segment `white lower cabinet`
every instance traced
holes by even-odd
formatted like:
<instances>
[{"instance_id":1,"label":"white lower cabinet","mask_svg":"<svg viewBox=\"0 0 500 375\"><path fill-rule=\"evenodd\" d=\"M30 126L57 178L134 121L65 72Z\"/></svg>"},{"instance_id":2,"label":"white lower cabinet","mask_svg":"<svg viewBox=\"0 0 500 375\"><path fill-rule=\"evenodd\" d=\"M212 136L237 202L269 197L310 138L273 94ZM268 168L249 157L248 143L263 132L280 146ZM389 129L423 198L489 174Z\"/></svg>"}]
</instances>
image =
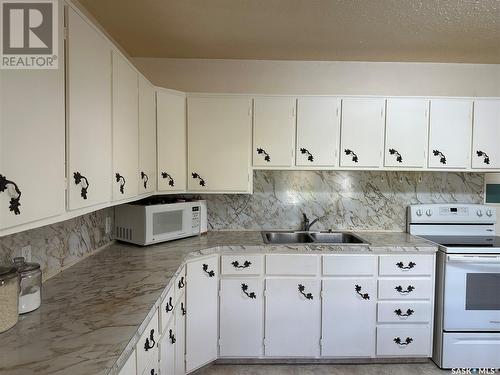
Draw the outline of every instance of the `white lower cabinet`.
<instances>
[{"instance_id":1,"label":"white lower cabinet","mask_svg":"<svg viewBox=\"0 0 500 375\"><path fill-rule=\"evenodd\" d=\"M160 358L159 366L160 368L160 373L163 375L175 375L175 354L177 343L177 337L175 329L175 320L176 319L172 318L166 327L159 344Z\"/></svg>"},{"instance_id":2,"label":"white lower cabinet","mask_svg":"<svg viewBox=\"0 0 500 375\"><path fill-rule=\"evenodd\" d=\"M259 278L239 279L221 279L220 294L220 357L260 357L263 353L263 281Z\"/></svg>"},{"instance_id":3,"label":"white lower cabinet","mask_svg":"<svg viewBox=\"0 0 500 375\"><path fill-rule=\"evenodd\" d=\"M177 306L175 310L175 331L176 335L175 352L175 375L183 375L186 373L185 360L186 329L186 315L187 313L185 299L185 294L179 300Z\"/></svg>"},{"instance_id":4,"label":"white lower cabinet","mask_svg":"<svg viewBox=\"0 0 500 375\"><path fill-rule=\"evenodd\" d=\"M159 363L158 361L154 361L150 363L149 363L142 373L141 375L158 375L159 373Z\"/></svg>"},{"instance_id":5,"label":"white lower cabinet","mask_svg":"<svg viewBox=\"0 0 500 375\"><path fill-rule=\"evenodd\" d=\"M118 375L136 375L136 350L134 350L118 373Z\"/></svg>"},{"instance_id":6,"label":"white lower cabinet","mask_svg":"<svg viewBox=\"0 0 500 375\"><path fill-rule=\"evenodd\" d=\"M320 281L316 279L298 278L285 278L281 279L266 279L266 289L265 294L266 298L265 319L265 355L269 357L318 357L320 353L320 334L321 318L320 295Z\"/></svg>"},{"instance_id":7,"label":"white lower cabinet","mask_svg":"<svg viewBox=\"0 0 500 375\"><path fill-rule=\"evenodd\" d=\"M158 363L158 342L160 338L159 326L158 311L157 310L153 317L150 321L140 338L136 346L137 374L141 374L145 371L150 367L152 363Z\"/></svg>"}]
</instances>

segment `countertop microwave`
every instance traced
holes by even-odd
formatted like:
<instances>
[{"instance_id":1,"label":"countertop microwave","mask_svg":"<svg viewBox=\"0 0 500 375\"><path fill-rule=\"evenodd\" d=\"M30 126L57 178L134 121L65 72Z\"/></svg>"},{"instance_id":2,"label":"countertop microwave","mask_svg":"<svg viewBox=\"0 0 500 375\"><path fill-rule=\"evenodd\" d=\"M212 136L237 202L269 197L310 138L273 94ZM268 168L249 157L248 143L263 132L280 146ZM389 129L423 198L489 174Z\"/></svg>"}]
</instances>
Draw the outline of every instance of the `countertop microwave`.
<instances>
[{"instance_id":1,"label":"countertop microwave","mask_svg":"<svg viewBox=\"0 0 500 375\"><path fill-rule=\"evenodd\" d=\"M115 238L118 240L144 246L161 242L198 235L206 231L206 201L177 202L173 203L167 202L165 203L154 196L154 198L115 207Z\"/></svg>"}]
</instances>

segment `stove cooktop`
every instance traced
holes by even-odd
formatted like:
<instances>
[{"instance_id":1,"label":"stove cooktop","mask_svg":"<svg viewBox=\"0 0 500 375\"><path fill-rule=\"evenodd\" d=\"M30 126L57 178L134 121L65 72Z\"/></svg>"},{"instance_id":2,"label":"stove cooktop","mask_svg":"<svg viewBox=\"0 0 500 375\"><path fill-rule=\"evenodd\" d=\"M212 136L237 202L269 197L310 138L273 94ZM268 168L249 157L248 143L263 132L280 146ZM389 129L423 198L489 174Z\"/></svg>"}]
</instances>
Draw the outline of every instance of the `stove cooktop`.
<instances>
[{"instance_id":1,"label":"stove cooktop","mask_svg":"<svg viewBox=\"0 0 500 375\"><path fill-rule=\"evenodd\" d=\"M440 245L440 250L446 253L500 253L500 236L459 236L455 235L451 236L442 235L440 236L432 235L430 236L421 236L421 237Z\"/></svg>"}]
</instances>

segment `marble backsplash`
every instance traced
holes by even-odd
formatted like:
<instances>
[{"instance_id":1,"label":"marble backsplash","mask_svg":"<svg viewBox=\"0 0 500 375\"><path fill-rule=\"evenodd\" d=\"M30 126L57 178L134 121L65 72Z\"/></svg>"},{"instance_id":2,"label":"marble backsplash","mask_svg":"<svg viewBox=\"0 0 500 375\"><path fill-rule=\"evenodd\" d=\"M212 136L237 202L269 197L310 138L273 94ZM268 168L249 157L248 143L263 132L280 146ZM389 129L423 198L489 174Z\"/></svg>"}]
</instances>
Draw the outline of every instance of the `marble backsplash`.
<instances>
[{"instance_id":1,"label":"marble backsplash","mask_svg":"<svg viewBox=\"0 0 500 375\"><path fill-rule=\"evenodd\" d=\"M474 173L430 172L382 172L360 171L254 171L254 193L250 195L203 195L202 198L207 200L209 230L235 230L298 229L301 225L303 212L311 219L317 217L321 220L311 229L406 231L406 208L409 204L453 202L472 203L483 203L484 187L484 174Z\"/></svg>"},{"instance_id":2,"label":"marble backsplash","mask_svg":"<svg viewBox=\"0 0 500 375\"><path fill-rule=\"evenodd\" d=\"M19 256L23 246L31 245L32 261L40 264L44 280L54 275L89 255L96 250L112 241L112 234L105 234L105 217L110 217L113 223L114 213L114 208L108 208L87 214L62 222L6 236L0 238L0 263L10 263L15 256Z\"/></svg>"}]
</instances>

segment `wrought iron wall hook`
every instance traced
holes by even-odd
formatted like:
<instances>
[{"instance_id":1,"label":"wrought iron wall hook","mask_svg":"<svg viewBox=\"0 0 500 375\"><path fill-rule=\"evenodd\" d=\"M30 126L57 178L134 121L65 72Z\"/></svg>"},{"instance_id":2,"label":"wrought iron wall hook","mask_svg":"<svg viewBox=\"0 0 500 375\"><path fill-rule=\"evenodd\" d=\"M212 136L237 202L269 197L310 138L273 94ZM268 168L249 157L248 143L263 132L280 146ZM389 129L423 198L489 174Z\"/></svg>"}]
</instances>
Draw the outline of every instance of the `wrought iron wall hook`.
<instances>
[{"instance_id":1,"label":"wrought iron wall hook","mask_svg":"<svg viewBox=\"0 0 500 375\"><path fill-rule=\"evenodd\" d=\"M486 164L490 164L490 159L489 157L484 151L478 150L476 153L478 157L483 157L483 162Z\"/></svg>"},{"instance_id":2,"label":"wrought iron wall hook","mask_svg":"<svg viewBox=\"0 0 500 375\"><path fill-rule=\"evenodd\" d=\"M166 172L161 172L161 175L163 179L168 179L168 182L169 186L174 187L175 183L175 182L172 176Z\"/></svg>"},{"instance_id":3,"label":"wrought iron wall hook","mask_svg":"<svg viewBox=\"0 0 500 375\"><path fill-rule=\"evenodd\" d=\"M83 182L84 185L82 185L81 190L81 197L86 200L87 198L88 189L90 185L88 179L83 175L79 172L74 172L73 176L75 185L79 185Z\"/></svg>"},{"instance_id":4,"label":"wrought iron wall hook","mask_svg":"<svg viewBox=\"0 0 500 375\"><path fill-rule=\"evenodd\" d=\"M125 178L121 175L118 173L115 174L116 182L120 182L120 193L123 194L124 194L124 189L126 182Z\"/></svg>"},{"instance_id":5,"label":"wrought iron wall hook","mask_svg":"<svg viewBox=\"0 0 500 375\"><path fill-rule=\"evenodd\" d=\"M401 154L396 150L394 148L390 148L389 151L390 155L396 155L396 161L400 163L404 162L403 161Z\"/></svg>"},{"instance_id":6,"label":"wrought iron wall hook","mask_svg":"<svg viewBox=\"0 0 500 375\"><path fill-rule=\"evenodd\" d=\"M356 163L358 163L358 158L357 154L353 151L349 149L345 149L344 151L346 155L351 155L352 157L352 161Z\"/></svg>"},{"instance_id":7,"label":"wrought iron wall hook","mask_svg":"<svg viewBox=\"0 0 500 375\"><path fill-rule=\"evenodd\" d=\"M203 178L197 173L195 172L192 173L192 178L194 179L198 179L199 181L199 185L204 187L205 186L205 182Z\"/></svg>"},{"instance_id":8,"label":"wrought iron wall hook","mask_svg":"<svg viewBox=\"0 0 500 375\"><path fill-rule=\"evenodd\" d=\"M308 150L304 148L300 148L300 152L303 154L307 154L308 155L307 160L311 162L315 161L313 156Z\"/></svg>"},{"instance_id":9,"label":"wrought iron wall hook","mask_svg":"<svg viewBox=\"0 0 500 375\"><path fill-rule=\"evenodd\" d=\"M7 190L7 186L10 185L14 188L15 192L18 195L15 197L11 197L10 201L9 202L9 210L15 214L15 215L19 215L20 213L19 207L21 206L20 199L22 194L21 191L16 183L8 179L4 176L0 174L0 192L5 192L3 191Z\"/></svg>"},{"instance_id":10,"label":"wrought iron wall hook","mask_svg":"<svg viewBox=\"0 0 500 375\"><path fill-rule=\"evenodd\" d=\"M143 183L144 189L147 189L147 185L149 178L146 173L145 174L142 170L140 174L141 180L143 180Z\"/></svg>"},{"instance_id":11,"label":"wrought iron wall hook","mask_svg":"<svg viewBox=\"0 0 500 375\"><path fill-rule=\"evenodd\" d=\"M262 148L256 148L257 152L260 156L262 154L264 155L264 159L266 162L270 162L271 160L270 155Z\"/></svg>"}]
</instances>

